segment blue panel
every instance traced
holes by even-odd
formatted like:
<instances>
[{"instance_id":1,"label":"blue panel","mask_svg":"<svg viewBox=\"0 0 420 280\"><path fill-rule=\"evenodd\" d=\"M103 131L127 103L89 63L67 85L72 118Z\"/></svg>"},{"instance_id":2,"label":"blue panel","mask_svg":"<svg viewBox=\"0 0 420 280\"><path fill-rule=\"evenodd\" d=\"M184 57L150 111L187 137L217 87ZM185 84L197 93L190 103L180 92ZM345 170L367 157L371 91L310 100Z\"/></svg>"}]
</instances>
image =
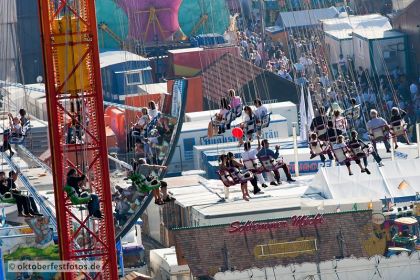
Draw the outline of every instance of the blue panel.
<instances>
[{"instance_id":1,"label":"blue panel","mask_svg":"<svg viewBox=\"0 0 420 280\"><path fill-rule=\"evenodd\" d=\"M192 160L193 158L193 148L196 143L195 142L195 138L188 138L183 140L184 154L184 160Z\"/></svg>"}]
</instances>

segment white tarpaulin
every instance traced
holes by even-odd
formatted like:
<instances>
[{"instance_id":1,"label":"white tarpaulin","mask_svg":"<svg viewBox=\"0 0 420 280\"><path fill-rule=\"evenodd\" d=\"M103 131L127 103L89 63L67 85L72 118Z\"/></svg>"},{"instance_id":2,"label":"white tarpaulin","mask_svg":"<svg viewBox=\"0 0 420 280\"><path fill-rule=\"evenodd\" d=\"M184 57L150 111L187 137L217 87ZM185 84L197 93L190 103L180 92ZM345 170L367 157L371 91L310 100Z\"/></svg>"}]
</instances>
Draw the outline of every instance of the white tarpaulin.
<instances>
[{"instance_id":1,"label":"white tarpaulin","mask_svg":"<svg viewBox=\"0 0 420 280\"><path fill-rule=\"evenodd\" d=\"M367 199L376 200L386 198L394 197L414 196L416 192L420 192L420 159L413 159L409 160L386 161L384 167L378 168L376 164L369 164L370 176L365 173L361 173L359 167L353 163L351 167L354 175L349 177L346 166L323 168L314 178L308 191L311 192L317 191L327 198L332 199L338 199L358 198L363 197Z\"/></svg>"},{"instance_id":2,"label":"white tarpaulin","mask_svg":"<svg viewBox=\"0 0 420 280\"><path fill-rule=\"evenodd\" d=\"M339 11L334 7L329 8L308 10L287 12L281 12L276 22L276 25L286 29L289 28L308 26L316 25L320 24L320 20L327 19L335 18L339 15Z\"/></svg>"},{"instance_id":3,"label":"white tarpaulin","mask_svg":"<svg viewBox=\"0 0 420 280\"><path fill-rule=\"evenodd\" d=\"M321 20L322 25L324 31L334 31L346 33L350 32L350 33L354 30L371 28L378 29L387 30L391 30L392 27L388 18L383 16L379 14L369 14L371 15L353 16L349 16L337 18L327 19Z\"/></svg>"}]
</instances>

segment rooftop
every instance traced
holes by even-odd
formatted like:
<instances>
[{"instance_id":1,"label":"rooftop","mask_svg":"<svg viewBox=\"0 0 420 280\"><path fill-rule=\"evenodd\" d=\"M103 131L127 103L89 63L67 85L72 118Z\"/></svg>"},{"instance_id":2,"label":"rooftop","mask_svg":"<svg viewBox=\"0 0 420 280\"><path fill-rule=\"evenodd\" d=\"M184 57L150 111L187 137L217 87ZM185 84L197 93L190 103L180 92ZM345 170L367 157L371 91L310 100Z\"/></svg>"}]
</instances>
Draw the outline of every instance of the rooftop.
<instances>
[{"instance_id":1,"label":"rooftop","mask_svg":"<svg viewBox=\"0 0 420 280\"><path fill-rule=\"evenodd\" d=\"M262 73L264 70L243 59L235 56L229 53L226 53L202 71L203 91L203 96L217 104L227 89L231 88L237 90L241 88Z\"/></svg>"},{"instance_id":2,"label":"rooftop","mask_svg":"<svg viewBox=\"0 0 420 280\"><path fill-rule=\"evenodd\" d=\"M370 15L353 16L349 16L337 18L320 20L322 24L323 29L326 34L336 38L336 39L343 40L352 38L352 33L355 32L374 29L379 31L380 30L391 30L392 28L388 18L378 14L368 14Z\"/></svg>"},{"instance_id":3,"label":"rooftop","mask_svg":"<svg viewBox=\"0 0 420 280\"><path fill-rule=\"evenodd\" d=\"M205 49L198 47L194 47L196 48L186 48L182 49L168 50L168 53L177 54L181 53L185 53L196 52L204 50Z\"/></svg>"},{"instance_id":4,"label":"rooftop","mask_svg":"<svg viewBox=\"0 0 420 280\"><path fill-rule=\"evenodd\" d=\"M386 39L392 38L396 38L404 36L404 34L400 32L392 30L375 29L374 28L372 29L354 30L353 34L359 37L370 40L377 39L383 39L388 38Z\"/></svg>"},{"instance_id":5,"label":"rooftop","mask_svg":"<svg viewBox=\"0 0 420 280\"><path fill-rule=\"evenodd\" d=\"M149 61L149 60L143 57L133 53L125 51L106 51L108 52L104 52L100 53L100 67L103 68L112 65L124 62L133 61Z\"/></svg>"},{"instance_id":6,"label":"rooftop","mask_svg":"<svg viewBox=\"0 0 420 280\"><path fill-rule=\"evenodd\" d=\"M275 24L283 28L291 28L296 27L316 25L320 23L320 20L325 19L335 18L339 16L339 11L334 6L329 8L319 9L306 10L289 12L281 12Z\"/></svg>"},{"instance_id":7,"label":"rooftop","mask_svg":"<svg viewBox=\"0 0 420 280\"><path fill-rule=\"evenodd\" d=\"M309 175L296 178L297 182L293 183L284 182L278 186L270 186L262 190L262 193L255 195L251 194L252 198L248 201L243 200L239 185L235 186L229 188L229 198L225 200L224 186L220 180L208 180L201 178L198 182L195 177L190 183L196 182L197 183L189 186L173 186L168 179L169 193L176 199L175 203L183 208L190 208L195 212L203 219L209 219L209 223L216 224L221 221L228 221L236 218L241 219L252 217L256 219L263 219L269 217L288 217L300 214L311 214L316 212L320 207L327 212L335 212L338 202L335 200L327 200L321 196L315 191L310 191L309 186L314 176ZM366 208L370 200L362 198L353 198L351 199L341 199L342 206L340 210L344 211L351 210L352 205L356 202L360 203L360 209ZM374 207L379 208L381 207L378 201ZM210 219L219 219L214 222Z\"/></svg>"},{"instance_id":8,"label":"rooftop","mask_svg":"<svg viewBox=\"0 0 420 280\"><path fill-rule=\"evenodd\" d=\"M379 14L367 14L369 15L350 16L320 20L323 26L323 31L332 31L334 30L339 31L343 31L348 29L352 30L353 29L361 29L374 27L383 29L388 30L392 29L391 25L388 18Z\"/></svg>"},{"instance_id":9,"label":"rooftop","mask_svg":"<svg viewBox=\"0 0 420 280\"><path fill-rule=\"evenodd\" d=\"M139 93L140 94L159 94L168 92L167 83L153 83L155 84L150 84L138 85Z\"/></svg>"},{"instance_id":10,"label":"rooftop","mask_svg":"<svg viewBox=\"0 0 420 280\"><path fill-rule=\"evenodd\" d=\"M342 40L351 39L352 37L353 30L351 29L346 29L342 30L338 30L324 31L324 33L339 40Z\"/></svg>"}]
</instances>

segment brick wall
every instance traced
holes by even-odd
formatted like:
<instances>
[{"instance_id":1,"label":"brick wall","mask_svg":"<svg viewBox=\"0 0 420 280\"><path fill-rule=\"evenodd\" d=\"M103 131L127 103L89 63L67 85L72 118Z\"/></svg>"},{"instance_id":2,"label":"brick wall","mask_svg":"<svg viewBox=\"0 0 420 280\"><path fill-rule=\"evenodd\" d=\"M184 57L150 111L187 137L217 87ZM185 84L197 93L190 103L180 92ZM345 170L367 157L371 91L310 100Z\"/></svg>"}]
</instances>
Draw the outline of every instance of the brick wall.
<instances>
[{"instance_id":1,"label":"brick wall","mask_svg":"<svg viewBox=\"0 0 420 280\"><path fill-rule=\"evenodd\" d=\"M174 236L179 264L188 264L194 276L212 276L219 271L223 271L228 269L243 270L253 267L263 268L268 266L285 265L292 263L315 262L330 260L337 256L342 256L368 257L362 245L370 238L372 231L371 221L372 215L371 211L355 211L353 212L324 214L324 223L299 228L290 226L284 228L259 231L249 231L245 233L229 233L230 225L176 229L172 230ZM318 250L314 253L307 253L285 256L281 258L271 257L263 259L255 258L254 251L256 246L275 242L288 242L306 238L315 238ZM285 219L289 225L291 219ZM337 242L340 237L344 242Z\"/></svg>"}]
</instances>

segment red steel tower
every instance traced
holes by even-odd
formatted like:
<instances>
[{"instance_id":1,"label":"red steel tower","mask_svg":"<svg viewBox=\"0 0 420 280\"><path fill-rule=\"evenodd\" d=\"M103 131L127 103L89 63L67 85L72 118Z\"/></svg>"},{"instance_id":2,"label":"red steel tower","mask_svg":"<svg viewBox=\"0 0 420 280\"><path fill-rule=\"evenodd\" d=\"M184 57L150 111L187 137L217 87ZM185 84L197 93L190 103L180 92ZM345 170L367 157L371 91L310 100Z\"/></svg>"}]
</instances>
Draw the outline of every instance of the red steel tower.
<instances>
[{"instance_id":1,"label":"red steel tower","mask_svg":"<svg viewBox=\"0 0 420 280\"><path fill-rule=\"evenodd\" d=\"M82 272L87 279L104 279L109 280L118 279L116 251L107 152L99 58L97 31L94 0L39 0L39 7L46 82L50 144L52 160L55 200L59 237L61 260L102 261L103 269L98 273ZM79 174L85 174L87 178L86 186L98 196L103 217L101 220L92 219L81 206L72 205L64 191L67 173L70 168L76 169ZM64 273L65 279L75 279L80 272Z\"/></svg>"}]
</instances>

